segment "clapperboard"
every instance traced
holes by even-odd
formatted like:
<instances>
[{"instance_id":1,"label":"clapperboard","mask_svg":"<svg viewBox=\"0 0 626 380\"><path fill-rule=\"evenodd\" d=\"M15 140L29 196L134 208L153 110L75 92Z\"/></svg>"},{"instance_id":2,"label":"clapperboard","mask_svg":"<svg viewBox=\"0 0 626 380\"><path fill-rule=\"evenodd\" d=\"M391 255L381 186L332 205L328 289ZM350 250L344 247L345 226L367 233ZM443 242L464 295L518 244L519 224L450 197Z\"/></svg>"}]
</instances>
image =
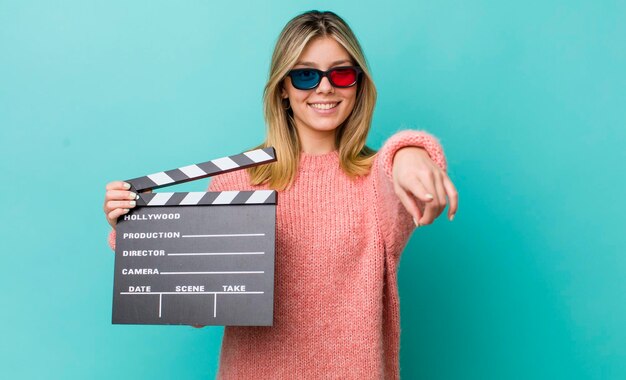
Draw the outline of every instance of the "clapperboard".
<instances>
[{"instance_id":1,"label":"clapperboard","mask_svg":"<svg viewBox=\"0 0 626 380\"><path fill-rule=\"evenodd\" d=\"M116 230L115 266L112 323L117 324L160 324L272 326L273 314L275 236L277 193L272 190L205 192L142 192L276 161L275 150L269 147L128 180L132 191L138 194L136 206L118 219Z\"/></svg>"}]
</instances>

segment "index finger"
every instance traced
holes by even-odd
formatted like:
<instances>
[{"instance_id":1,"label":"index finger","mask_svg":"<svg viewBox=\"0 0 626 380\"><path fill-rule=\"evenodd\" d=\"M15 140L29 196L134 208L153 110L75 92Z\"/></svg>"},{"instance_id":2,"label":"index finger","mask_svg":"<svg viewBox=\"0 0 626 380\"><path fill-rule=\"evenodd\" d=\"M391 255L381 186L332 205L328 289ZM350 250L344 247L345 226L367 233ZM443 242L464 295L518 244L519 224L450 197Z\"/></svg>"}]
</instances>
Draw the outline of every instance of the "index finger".
<instances>
[{"instance_id":1,"label":"index finger","mask_svg":"<svg viewBox=\"0 0 626 380\"><path fill-rule=\"evenodd\" d=\"M127 190L131 187L129 183L122 181L112 181L106 185L106 190Z\"/></svg>"},{"instance_id":2,"label":"index finger","mask_svg":"<svg viewBox=\"0 0 626 380\"><path fill-rule=\"evenodd\" d=\"M451 221L458 209L458 195L457 191L455 187L447 175L444 178L444 185L449 201L449 210L448 214Z\"/></svg>"}]
</instances>

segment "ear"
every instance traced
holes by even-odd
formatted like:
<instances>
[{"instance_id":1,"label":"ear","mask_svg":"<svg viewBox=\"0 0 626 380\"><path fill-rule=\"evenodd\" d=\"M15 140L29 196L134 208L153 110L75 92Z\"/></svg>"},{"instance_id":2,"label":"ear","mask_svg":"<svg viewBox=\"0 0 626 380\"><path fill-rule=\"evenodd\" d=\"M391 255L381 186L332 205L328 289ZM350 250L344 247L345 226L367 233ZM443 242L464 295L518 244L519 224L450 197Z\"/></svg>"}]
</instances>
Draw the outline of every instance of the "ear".
<instances>
[{"instance_id":1,"label":"ear","mask_svg":"<svg viewBox=\"0 0 626 380\"><path fill-rule=\"evenodd\" d=\"M282 99L288 99L288 94L286 90L286 82L287 78L284 78L280 83L279 85L281 90L281 95Z\"/></svg>"}]
</instances>

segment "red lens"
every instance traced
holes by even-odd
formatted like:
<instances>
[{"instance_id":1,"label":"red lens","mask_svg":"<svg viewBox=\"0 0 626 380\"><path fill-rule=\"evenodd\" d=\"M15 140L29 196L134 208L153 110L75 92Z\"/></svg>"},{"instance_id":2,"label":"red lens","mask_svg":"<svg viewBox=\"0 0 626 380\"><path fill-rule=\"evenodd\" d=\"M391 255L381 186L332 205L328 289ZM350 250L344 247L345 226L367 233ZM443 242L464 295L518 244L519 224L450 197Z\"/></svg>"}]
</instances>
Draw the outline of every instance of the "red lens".
<instances>
[{"instance_id":1,"label":"red lens","mask_svg":"<svg viewBox=\"0 0 626 380\"><path fill-rule=\"evenodd\" d=\"M355 83L357 78L357 73L355 69L351 68L339 68L331 71L328 75L335 86L349 86Z\"/></svg>"}]
</instances>

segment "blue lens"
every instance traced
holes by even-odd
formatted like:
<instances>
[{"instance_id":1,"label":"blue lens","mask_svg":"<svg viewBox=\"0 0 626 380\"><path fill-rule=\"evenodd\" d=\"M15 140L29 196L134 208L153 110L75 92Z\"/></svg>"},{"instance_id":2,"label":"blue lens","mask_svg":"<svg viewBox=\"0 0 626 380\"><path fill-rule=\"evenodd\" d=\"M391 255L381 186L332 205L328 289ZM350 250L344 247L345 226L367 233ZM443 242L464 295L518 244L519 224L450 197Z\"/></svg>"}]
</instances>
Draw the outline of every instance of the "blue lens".
<instances>
[{"instance_id":1,"label":"blue lens","mask_svg":"<svg viewBox=\"0 0 626 380\"><path fill-rule=\"evenodd\" d=\"M314 87L318 84L320 77L319 73L315 70L309 69L296 69L298 70L293 70L290 74L293 86L299 89L309 89Z\"/></svg>"}]
</instances>

